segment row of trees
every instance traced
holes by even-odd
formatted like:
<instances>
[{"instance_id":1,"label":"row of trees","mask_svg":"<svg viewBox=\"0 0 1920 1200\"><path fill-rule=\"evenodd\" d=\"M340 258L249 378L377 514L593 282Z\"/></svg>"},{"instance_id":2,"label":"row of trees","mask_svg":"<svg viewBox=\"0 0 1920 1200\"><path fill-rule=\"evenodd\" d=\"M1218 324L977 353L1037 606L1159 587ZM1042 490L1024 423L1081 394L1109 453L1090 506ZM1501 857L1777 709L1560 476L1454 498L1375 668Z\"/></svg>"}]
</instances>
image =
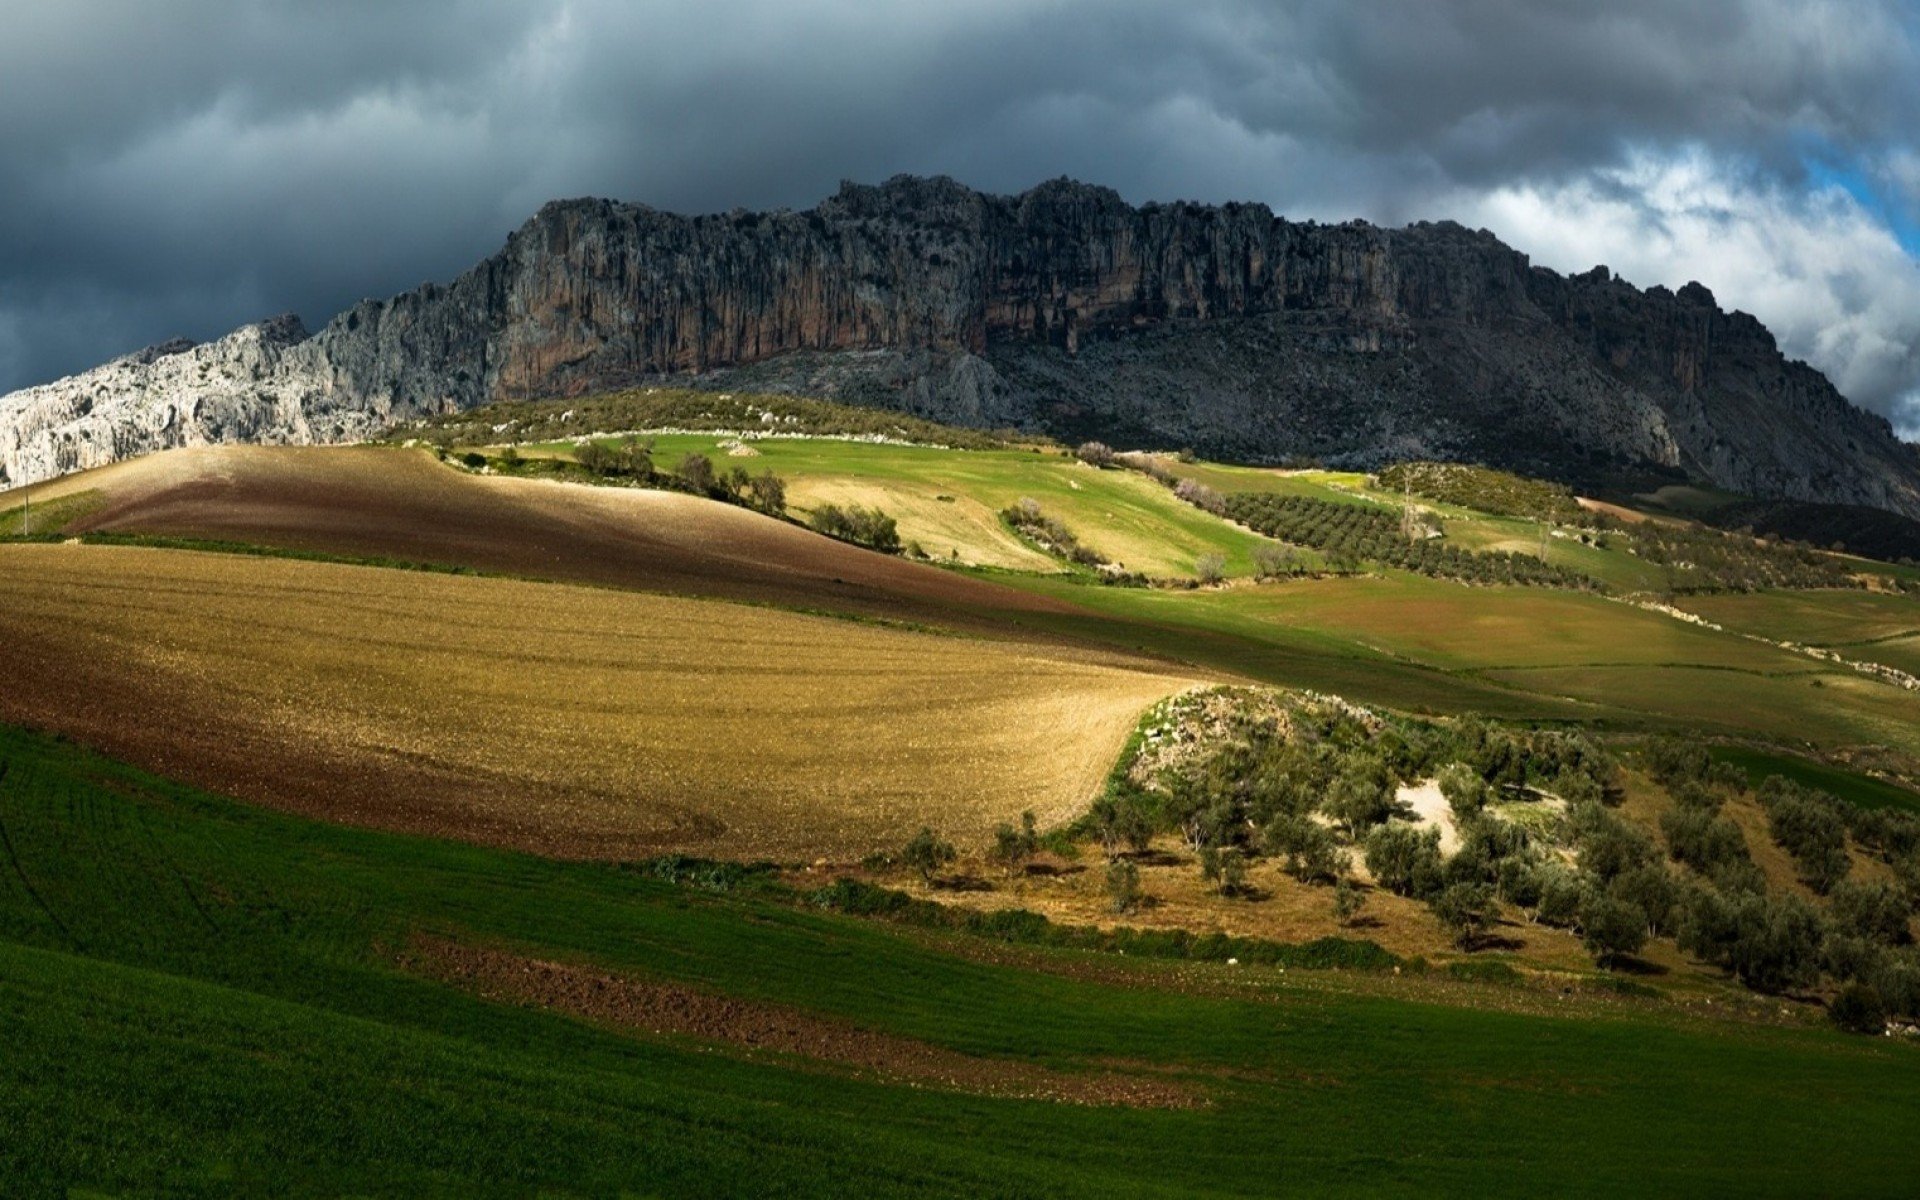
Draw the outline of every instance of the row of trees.
<instances>
[{"instance_id":1,"label":"row of trees","mask_svg":"<svg viewBox=\"0 0 1920 1200\"><path fill-rule=\"evenodd\" d=\"M898 553L902 547L895 519L878 509L854 505L842 506L828 503L818 506L810 516L811 528L828 536L886 553Z\"/></svg>"},{"instance_id":2,"label":"row of trees","mask_svg":"<svg viewBox=\"0 0 1920 1200\"><path fill-rule=\"evenodd\" d=\"M1272 538L1320 550L1335 570L1350 570L1370 561L1437 577L1487 584L1498 583L1589 589L1600 587L1593 579L1536 557L1505 552L1472 553L1437 538L1407 537L1400 513L1382 506L1340 503L1310 497L1237 492L1221 499L1223 515Z\"/></svg>"},{"instance_id":3,"label":"row of trees","mask_svg":"<svg viewBox=\"0 0 1920 1200\"><path fill-rule=\"evenodd\" d=\"M591 439L579 443L573 455L578 465L596 478L627 479L647 486L670 487L779 516L786 511L786 490L784 480L769 470L754 475L737 466L724 474L716 470L708 456L691 452L682 456L669 472L658 469L653 458L654 440L630 435L613 444Z\"/></svg>"}]
</instances>

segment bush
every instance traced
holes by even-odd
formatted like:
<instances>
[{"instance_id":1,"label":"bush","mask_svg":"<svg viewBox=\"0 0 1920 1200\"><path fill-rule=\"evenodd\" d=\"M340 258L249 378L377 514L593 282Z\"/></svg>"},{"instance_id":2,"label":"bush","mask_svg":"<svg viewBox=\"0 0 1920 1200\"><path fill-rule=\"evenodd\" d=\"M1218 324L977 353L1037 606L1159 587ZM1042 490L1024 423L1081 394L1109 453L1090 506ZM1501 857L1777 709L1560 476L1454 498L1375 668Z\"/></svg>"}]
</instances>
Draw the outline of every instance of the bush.
<instances>
[{"instance_id":1,"label":"bush","mask_svg":"<svg viewBox=\"0 0 1920 1200\"><path fill-rule=\"evenodd\" d=\"M1182 479L1175 485L1174 492L1176 498L1216 515L1226 515L1228 500L1215 489L1190 479Z\"/></svg>"},{"instance_id":2,"label":"bush","mask_svg":"<svg viewBox=\"0 0 1920 1200\"><path fill-rule=\"evenodd\" d=\"M1220 895L1227 897L1241 896L1248 892L1246 856L1238 848L1229 847L1221 849L1210 849L1214 860L1212 879Z\"/></svg>"},{"instance_id":3,"label":"bush","mask_svg":"<svg viewBox=\"0 0 1920 1200\"><path fill-rule=\"evenodd\" d=\"M1322 806L1327 815L1345 827L1349 835L1358 839L1374 826L1387 822L1395 812L1398 792L1390 773L1381 759L1370 757L1351 759L1346 768L1334 781Z\"/></svg>"},{"instance_id":4,"label":"bush","mask_svg":"<svg viewBox=\"0 0 1920 1200\"><path fill-rule=\"evenodd\" d=\"M1298 569L1298 556L1293 549L1271 541L1262 541L1253 548L1252 556L1257 576L1264 578L1272 578L1296 573Z\"/></svg>"},{"instance_id":5,"label":"bush","mask_svg":"<svg viewBox=\"0 0 1920 1200\"><path fill-rule=\"evenodd\" d=\"M1030 810L1023 813L1019 828L1006 822L996 826L994 847L991 853L993 860L1010 872L1032 858L1039 848L1039 841L1034 814Z\"/></svg>"},{"instance_id":6,"label":"bush","mask_svg":"<svg viewBox=\"0 0 1920 1200\"><path fill-rule=\"evenodd\" d=\"M1680 885L1668 868L1658 863L1650 863L1619 875L1608 890L1615 899L1636 906L1646 917L1646 933L1650 936L1673 932L1677 924L1681 899Z\"/></svg>"},{"instance_id":7,"label":"bush","mask_svg":"<svg viewBox=\"0 0 1920 1200\"><path fill-rule=\"evenodd\" d=\"M711 462L705 455L697 453L687 453L679 460L674 473L690 488L699 494L705 494L712 490L715 483L715 473Z\"/></svg>"},{"instance_id":8,"label":"bush","mask_svg":"<svg viewBox=\"0 0 1920 1200\"><path fill-rule=\"evenodd\" d=\"M1207 585L1217 584L1224 578L1226 561L1224 556L1216 551L1201 555L1196 561L1195 569L1196 577L1200 583Z\"/></svg>"},{"instance_id":9,"label":"bush","mask_svg":"<svg viewBox=\"0 0 1920 1200\"><path fill-rule=\"evenodd\" d=\"M1336 919L1341 926L1351 926L1366 904L1367 896L1361 889L1349 880L1341 879L1334 889L1333 910Z\"/></svg>"},{"instance_id":10,"label":"bush","mask_svg":"<svg viewBox=\"0 0 1920 1200\"><path fill-rule=\"evenodd\" d=\"M1579 847L1579 866L1604 886L1617 876L1652 861L1655 857L1653 843L1642 830L1625 822L1597 804L1582 804L1572 811L1572 821Z\"/></svg>"},{"instance_id":11,"label":"bush","mask_svg":"<svg viewBox=\"0 0 1920 1200\"><path fill-rule=\"evenodd\" d=\"M1106 468L1114 465L1115 451L1107 444L1097 441L1088 441L1083 443L1076 449L1075 454L1081 461L1097 468Z\"/></svg>"},{"instance_id":12,"label":"bush","mask_svg":"<svg viewBox=\"0 0 1920 1200\"><path fill-rule=\"evenodd\" d=\"M1118 789L1104 794L1096 800L1084 822L1089 832L1099 840L1108 858L1116 858L1123 843L1138 852L1147 849L1158 826L1158 817L1150 797L1133 789Z\"/></svg>"},{"instance_id":13,"label":"bush","mask_svg":"<svg viewBox=\"0 0 1920 1200\"><path fill-rule=\"evenodd\" d=\"M1843 988L1829 1006L1828 1015L1833 1024L1846 1032L1877 1036L1885 1032L1887 1017L1886 1007L1879 993L1868 984L1852 983Z\"/></svg>"},{"instance_id":14,"label":"bush","mask_svg":"<svg viewBox=\"0 0 1920 1200\"><path fill-rule=\"evenodd\" d=\"M924 880L930 883L938 870L957 859L957 849L950 843L939 838L930 827L923 826L905 846L901 855L901 861L919 873Z\"/></svg>"},{"instance_id":15,"label":"bush","mask_svg":"<svg viewBox=\"0 0 1920 1200\"><path fill-rule=\"evenodd\" d=\"M739 491L748 506L766 514L777 516L785 512L786 504L786 488L783 480L769 470L748 479Z\"/></svg>"},{"instance_id":16,"label":"bush","mask_svg":"<svg viewBox=\"0 0 1920 1200\"><path fill-rule=\"evenodd\" d=\"M1485 884L1471 883L1458 883L1447 887L1432 898L1430 905L1432 911L1453 938L1455 945L1462 949L1470 950L1493 924L1497 916L1497 907L1492 889Z\"/></svg>"},{"instance_id":17,"label":"bush","mask_svg":"<svg viewBox=\"0 0 1920 1200\"><path fill-rule=\"evenodd\" d=\"M1365 845L1365 863L1379 885L1398 895L1425 899L1440 889L1443 868L1438 829L1423 829L1405 822L1391 822L1374 829L1368 836Z\"/></svg>"}]
</instances>

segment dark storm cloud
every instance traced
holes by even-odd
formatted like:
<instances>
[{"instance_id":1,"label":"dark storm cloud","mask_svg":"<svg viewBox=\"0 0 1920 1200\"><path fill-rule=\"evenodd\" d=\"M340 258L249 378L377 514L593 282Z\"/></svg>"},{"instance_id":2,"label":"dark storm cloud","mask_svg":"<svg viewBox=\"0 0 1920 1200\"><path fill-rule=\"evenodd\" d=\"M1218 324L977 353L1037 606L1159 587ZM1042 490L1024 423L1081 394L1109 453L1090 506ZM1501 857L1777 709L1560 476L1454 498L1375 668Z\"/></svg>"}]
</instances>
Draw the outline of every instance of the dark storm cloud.
<instances>
[{"instance_id":1,"label":"dark storm cloud","mask_svg":"<svg viewBox=\"0 0 1920 1200\"><path fill-rule=\"evenodd\" d=\"M546 198L601 193L682 210L811 205L844 178L875 180L899 171L950 173L976 186L1011 192L1060 173L1111 184L1131 199L1260 199L1292 215L1389 221L1446 216L1487 224L1552 265L1576 269L1607 258L1641 284L1703 277L1727 304L1753 309L1863 402L1891 413L1915 388L1920 320L1901 306L1920 286L1887 221L1920 208L1915 21L1900 2L1567 3L1481 0L1276 4L987 0L961 5L777 2L668 5L482 3L184 3L28 3L0 43L0 389L56 375L175 333L211 337L244 320L291 307L315 323L355 299L453 275L487 252ZM1836 195L1832 172L1864 184Z\"/></svg>"}]
</instances>

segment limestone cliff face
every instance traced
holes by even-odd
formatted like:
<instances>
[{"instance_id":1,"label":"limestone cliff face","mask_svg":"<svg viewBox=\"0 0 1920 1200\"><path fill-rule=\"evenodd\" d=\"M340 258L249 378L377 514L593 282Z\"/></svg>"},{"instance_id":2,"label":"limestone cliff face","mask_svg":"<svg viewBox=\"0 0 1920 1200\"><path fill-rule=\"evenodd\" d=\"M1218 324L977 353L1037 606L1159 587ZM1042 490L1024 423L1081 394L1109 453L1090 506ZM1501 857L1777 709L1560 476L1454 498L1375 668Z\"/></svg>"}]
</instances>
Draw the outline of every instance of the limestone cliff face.
<instances>
[{"instance_id":1,"label":"limestone cliff face","mask_svg":"<svg viewBox=\"0 0 1920 1200\"><path fill-rule=\"evenodd\" d=\"M193 440L340 440L390 421L499 399L564 395L669 377L715 386L815 392L964 423L1024 425L1259 461L1306 455L1363 465L1408 455L1467 457L1561 475L1619 460L1681 466L1725 487L1768 496L1870 504L1920 516L1920 459L1882 420L1852 407L1814 370L1785 360L1758 321L1721 311L1703 287L1639 290L1601 270L1568 278L1540 268L1490 235L1445 224L1399 228L1285 222L1260 205L1130 207L1109 191L1059 180L1014 198L983 195L944 179L899 178L874 188L849 185L811 211L680 216L603 200L549 203L495 254L452 283L356 306L304 341L291 326L252 327L204 348L166 347L0 401L0 482L15 482Z\"/></svg>"}]
</instances>

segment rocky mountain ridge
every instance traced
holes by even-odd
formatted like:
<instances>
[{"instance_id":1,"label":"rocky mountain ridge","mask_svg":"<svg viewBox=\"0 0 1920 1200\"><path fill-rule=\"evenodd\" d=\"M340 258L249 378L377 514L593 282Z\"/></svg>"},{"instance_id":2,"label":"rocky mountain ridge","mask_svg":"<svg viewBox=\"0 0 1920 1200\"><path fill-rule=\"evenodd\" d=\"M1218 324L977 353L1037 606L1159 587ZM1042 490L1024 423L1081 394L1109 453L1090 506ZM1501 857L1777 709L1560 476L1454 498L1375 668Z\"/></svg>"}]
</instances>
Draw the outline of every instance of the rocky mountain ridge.
<instances>
[{"instance_id":1,"label":"rocky mountain ridge","mask_svg":"<svg viewBox=\"0 0 1920 1200\"><path fill-rule=\"evenodd\" d=\"M1751 495L1869 505L1920 517L1920 456L1880 418L1853 407L1813 368L1787 360L1755 318L1721 310L1705 287L1638 289L1601 269L1569 277L1538 267L1491 235L1440 222L1398 228L1288 221L1255 204L1129 206L1110 190L1059 180L1015 197L985 195L948 180L901 177L878 186L847 185L811 211L681 216L599 199L550 203L457 281L353 306L311 337L283 317L202 346L164 345L65 380L0 398L0 486L25 482L155 449L204 441L341 441L367 436L390 422L499 400L573 394L670 378L712 387L808 392L970 425L1017 425L1261 462L1307 457L1363 466L1402 457L1462 458L1565 477L1610 464L1658 464Z\"/></svg>"}]
</instances>

